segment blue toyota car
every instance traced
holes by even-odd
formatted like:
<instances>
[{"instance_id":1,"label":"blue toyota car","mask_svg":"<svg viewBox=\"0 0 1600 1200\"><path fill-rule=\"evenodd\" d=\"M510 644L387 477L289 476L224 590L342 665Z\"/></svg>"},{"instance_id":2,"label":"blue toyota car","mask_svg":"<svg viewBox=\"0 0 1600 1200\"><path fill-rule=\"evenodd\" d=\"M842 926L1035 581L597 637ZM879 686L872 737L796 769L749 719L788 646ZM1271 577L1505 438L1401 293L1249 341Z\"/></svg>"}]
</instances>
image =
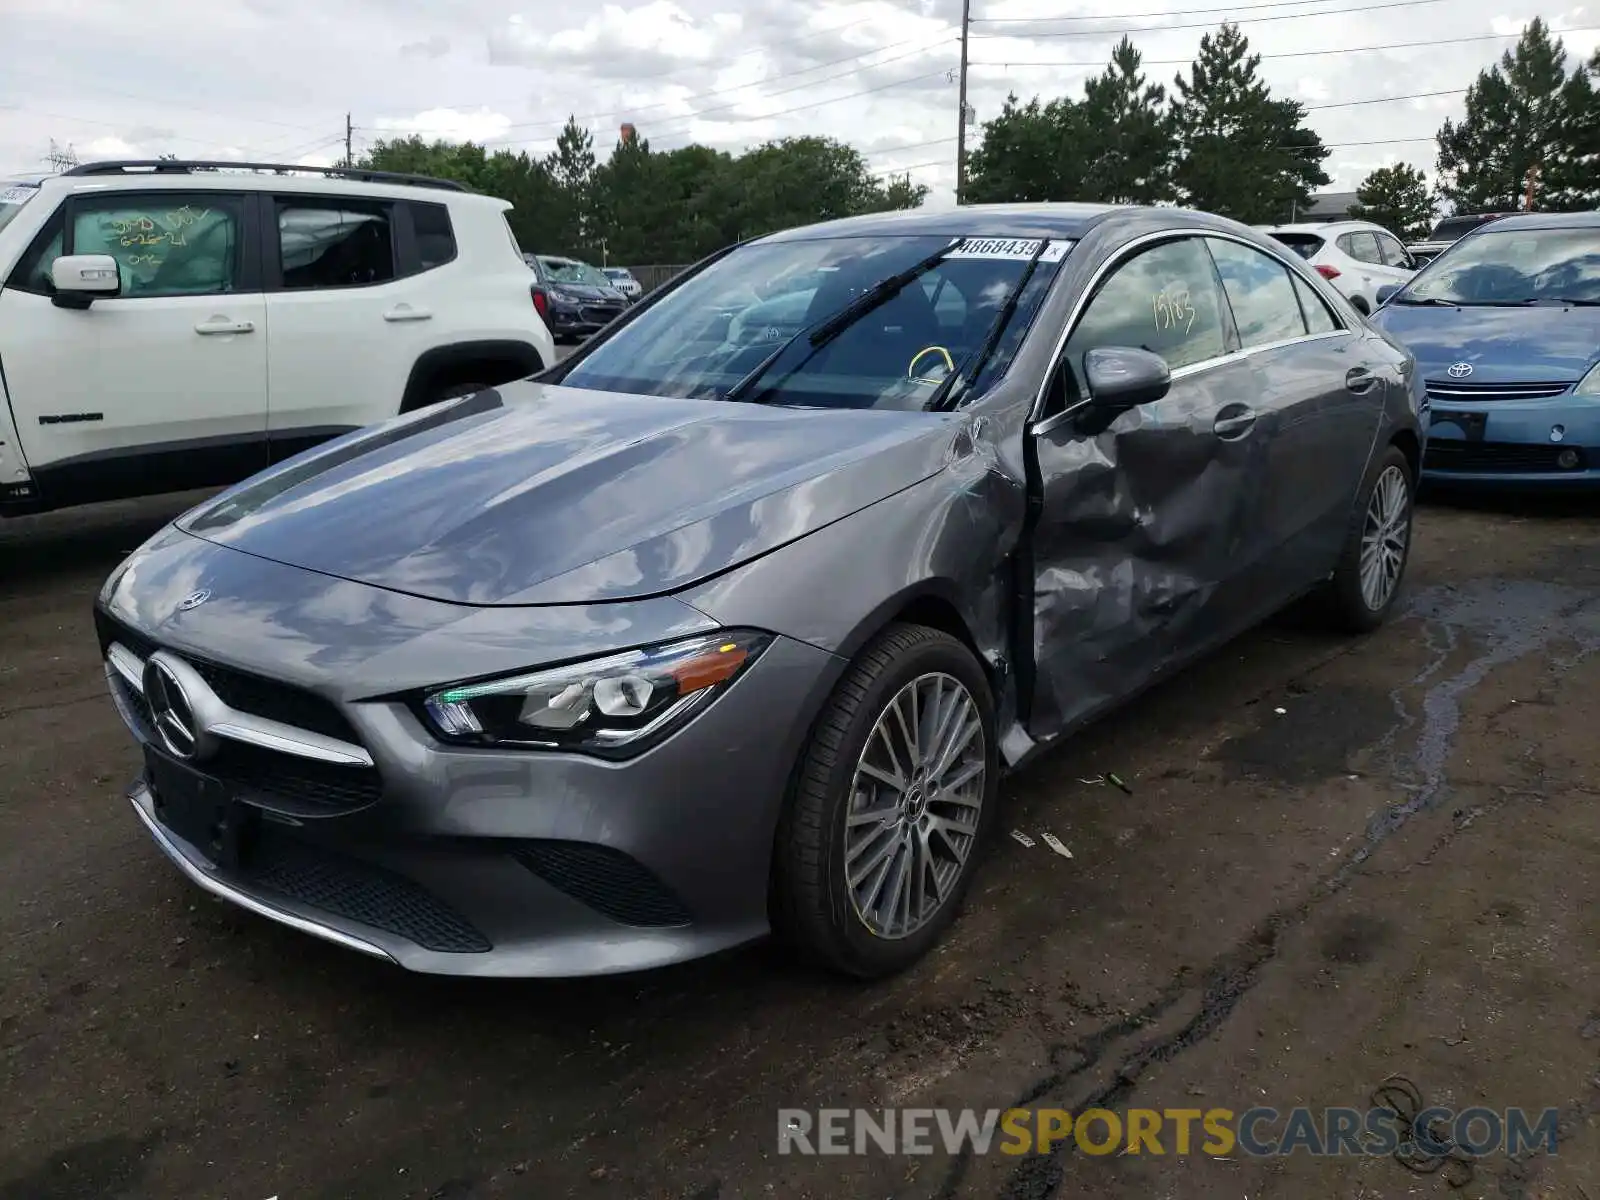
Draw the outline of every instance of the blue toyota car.
<instances>
[{"instance_id":1,"label":"blue toyota car","mask_svg":"<svg viewBox=\"0 0 1600 1200\"><path fill-rule=\"evenodd\" d=\"M1427 387L1430 425L1423 467L1423 481L1442 484L1600 487L1600 212L1506 216L1463 237L1405 284L1392 291L1370 320L1412 350Z\"/></svg>"}]
</instances>

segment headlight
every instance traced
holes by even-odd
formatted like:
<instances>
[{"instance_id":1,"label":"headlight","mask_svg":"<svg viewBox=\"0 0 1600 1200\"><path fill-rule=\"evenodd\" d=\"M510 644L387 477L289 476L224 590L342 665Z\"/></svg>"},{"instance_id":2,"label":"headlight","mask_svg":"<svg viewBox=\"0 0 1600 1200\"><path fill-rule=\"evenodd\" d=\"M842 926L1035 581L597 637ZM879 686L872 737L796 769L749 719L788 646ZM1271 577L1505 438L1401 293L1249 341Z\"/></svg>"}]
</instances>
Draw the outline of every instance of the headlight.
<instances>
[{"instance_id":1,"label":"headlight","mask_svg":"<svg viewBox=\"0 0 1600 1200\"><path fill-rule=\"evenodd\" d=\"M624 758L664 739L725 690L771 642L771 635L749 630L731 630L494 680L456 685L427 696L422 705L432 727L443 740L466 745L563 749Z\"/></svg>"},{"instance_id":2,"label":"headlight","mask_svg":"<svg viewBox=\"0 0 1600 1200\"><path fill-rule=\"evenodd\" d=\"M548 290L552 299L565 304L574 304L578 303L576 297L571 293L559 288L552 288Z\"/></svg>"},{"instance_id":3,"label":"headlight","mask_svg":"<svg viewBox=\"0 0 1600 1200\"><path fill-rule=\"evenodd\" d=\"M1574 395L1593 396L1600 396L1600 362L1596 362L1580 381L1574 389Z\"/></svg>"}]
</instances>

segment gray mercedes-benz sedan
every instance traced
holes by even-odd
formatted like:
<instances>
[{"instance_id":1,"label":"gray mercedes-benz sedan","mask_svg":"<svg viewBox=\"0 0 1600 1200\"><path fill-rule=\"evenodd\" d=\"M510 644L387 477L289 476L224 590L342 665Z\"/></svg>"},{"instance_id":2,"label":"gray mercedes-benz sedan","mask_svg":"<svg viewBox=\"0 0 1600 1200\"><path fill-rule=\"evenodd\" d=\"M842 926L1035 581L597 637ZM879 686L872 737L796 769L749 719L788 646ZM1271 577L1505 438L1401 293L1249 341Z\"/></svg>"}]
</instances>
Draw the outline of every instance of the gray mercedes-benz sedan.
<instances>
[{"instance_id":1,"label":"gray mercedes-benz sedan","mask_svg":"<svg viewBox=\"0 0 1600 1200\"><path fill-rule=\"evenodd\" d=\"M1412 359L1286 249L1241 224L1182 210L1052 204L883 213L774 234L717 254L651 295L569 359L538 377L403 416L312 450L192 508L131 555L104 585L95 612L112 696L144 753L131 807L162 849L193 882L258 914L422 972L559 977L640 969L703 955L775 932L812 959L863 978L902 969L927 951L954 918L996 822L1000 776L1165 675L1312 591L1350 631L1372 630L1391 612L1407 560L1426 399Z\"/></svg>"}]
</instances>

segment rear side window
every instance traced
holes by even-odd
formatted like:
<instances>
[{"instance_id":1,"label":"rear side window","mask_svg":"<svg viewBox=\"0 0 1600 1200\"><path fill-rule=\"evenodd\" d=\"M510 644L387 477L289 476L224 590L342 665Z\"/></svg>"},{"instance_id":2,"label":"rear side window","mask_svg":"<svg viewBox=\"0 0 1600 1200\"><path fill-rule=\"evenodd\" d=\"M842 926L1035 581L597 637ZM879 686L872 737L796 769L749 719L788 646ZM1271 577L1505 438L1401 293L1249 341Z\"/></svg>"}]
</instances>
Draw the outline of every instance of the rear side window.
<instances>
[{"instance_id":1,"label":"rear side window","mask_svg":"<svg viewBox=\"0 0 1600 1200\"><path fill-rule=\"evenodd\" d=\"M1360 232L1342 235L1338 242L1341 249L1352 258L1358 261L1381 265L1383 261L1374 235L1369 232Z\"/></svg>"},{"instance_id":2,"label":"rear side window","mask_svg":"<svg viewBox=\"0 0 1600 1200\"><path fill-rule=\"evenodd\" d=\"M411 202L410 207L421 270L425 271L448 263L456 257L457 249L448 209L445 205L419 202Z\"/></svg>"},{"instance_id":3,"label":"rear side window","mask_svg":"<svg viewBox=\"0 0 1600 1200\"><path fill-rule=\"evenodd\" d=\"M1291 249L1303 259L1309 260L1323 247L1325 239L1315 234L1282 232L1269 234L1273 239Z\"/></svg>"},{"instance_id":4,"label":"rear side window","mask_svg":"<svg viewBox=\"0 0 1600 1200\"><path fill-rule=\"evenodd\" d=\"M1207 240L1229 301L1242 346L1246 349L1305 335L1306 329L1287 267L1264 253L1236 242L1213 238Z\"/></svg>"},{"instance_id":5,"label":"rear side window","mask_svg":"<svg viewBox=\"0 0 1600 1200\"><path fill-rule=\"evenodd\" d=\"M1173 370L1223 355L1225 348L1222 302L1212 263L1199 239L1190 237L1164 243L1136 255L1118 267L1094 295L1066 346L1069 362L1080 384L1084 377L1083 356L1091 349L1113 347L1140 348L1160 355Z\"/></svg>"},{"instance_id":6,"label":"rear side window","mask_svg":"<svg viewBox=\"0 0 1600 1200\"><path fill-rule=\"evenodd\" d=\"M1310 284L1299 278L1290 275L1297 295L1308 332L1314 334L1337 331L1340 327L1324 300L1319 296Z\"/></svg>"},{"instance_id":7,"label":"rear side window","mask_svg":"<svg viewBox=\"0 0 1600 1200\"><path fill-rule=\"evenodd\" d=\"M392 281L396 276L391 210L387 204L361 201L329 201L279 198L276 203L283 288L291 290L365 286Z\"/></svg>"},{"instance_id":8,"label":"rear side window","mask_svg":"<svg viewBox=\"0 0 1600 1200\"><path fill-rule=\"evenodd\" d=\"M1393 267L1405 269L1412 265L1408 255L1397 239L1386 234L1376 234L1376 238L1385 264Z\"/></svg>"}]
</instances>

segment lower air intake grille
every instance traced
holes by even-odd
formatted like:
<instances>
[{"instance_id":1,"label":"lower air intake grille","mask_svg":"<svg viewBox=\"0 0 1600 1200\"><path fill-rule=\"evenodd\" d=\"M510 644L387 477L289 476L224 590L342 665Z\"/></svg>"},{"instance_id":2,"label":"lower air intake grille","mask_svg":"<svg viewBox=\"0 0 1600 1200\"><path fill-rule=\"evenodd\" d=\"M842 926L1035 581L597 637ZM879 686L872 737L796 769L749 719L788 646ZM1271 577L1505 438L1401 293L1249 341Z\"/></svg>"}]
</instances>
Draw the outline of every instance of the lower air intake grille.
<instances>
[{"instance_id":1,"label":"lower air intake grille","mask_svg":"<svg viewBox=\"0 0 1600 1200\"><path fill-rule=\"evenodd\" d=\"M677 927L691 924L691 915L681 900L640 863L621 851L589 843L566 841L537 841L521 843L514 856L528 869L554 887L622 925L637 927Z\"/></svg>"},{"instance_id":2,"label":"lower air intake grille","mask_svg":"<svg viewBox=\"0 0 1600 1200\"><path fill-rule=\"evenodd\" d=\"M253 886L327 913L402 937L425 949L443 953L482 953L491 950L491 943L467 921L424 888L395 873L282 837L263 837L245 874Z\"/></svg>"},{"instance_id":3,"label":"lower air intake grille","mask_svg":"<svg viewBox=\"0 0 1600 1200\"><path fill-rule=\"evenodd\" d=\"M1586 457L1582 449L1554 444L1536 444L1477 442L1461 440L1430 440L1426 448L1424 469L1445 472L1514 473L1560 473L1582 470L1586 465ZM1574 454L1577 460L1570 466L1561 466L1556 459L1564 452Z\"/></svg>"}]
</instances>

